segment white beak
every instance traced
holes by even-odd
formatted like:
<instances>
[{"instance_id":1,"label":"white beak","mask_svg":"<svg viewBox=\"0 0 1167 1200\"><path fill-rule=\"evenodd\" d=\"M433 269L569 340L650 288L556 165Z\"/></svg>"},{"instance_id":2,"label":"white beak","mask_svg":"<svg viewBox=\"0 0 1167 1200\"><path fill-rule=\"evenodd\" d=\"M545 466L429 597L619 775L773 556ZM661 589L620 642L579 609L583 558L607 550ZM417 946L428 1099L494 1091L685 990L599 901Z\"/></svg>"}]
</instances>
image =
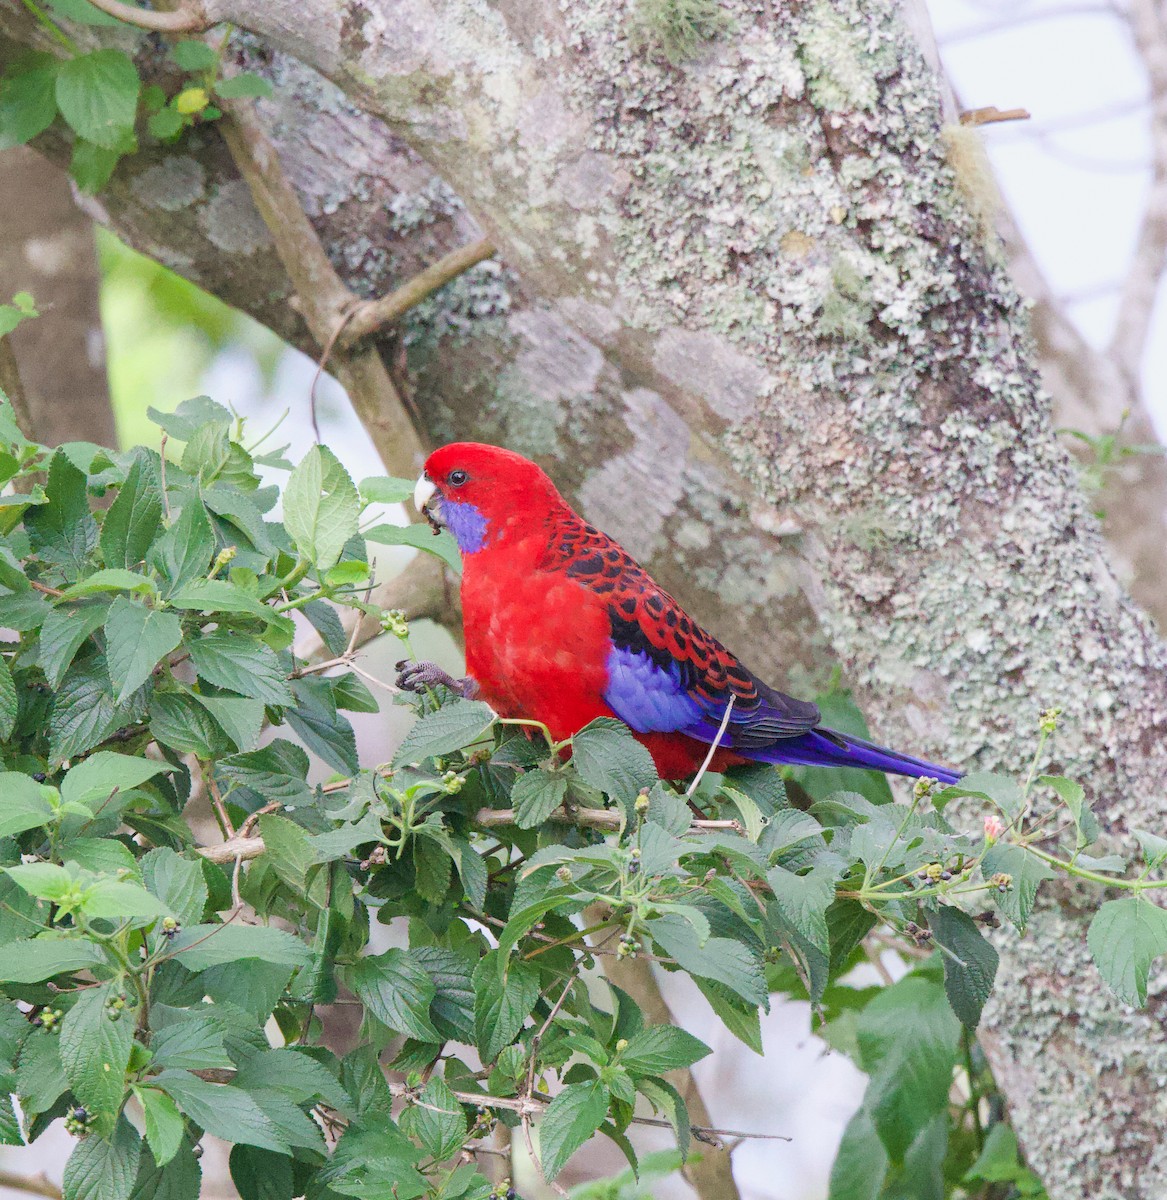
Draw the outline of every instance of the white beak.
<instances>
[{"instance_id":1,"label":"white beak","mask_svg":"<svg viewBox=\"0 0 1167 1200\"><path fill-rule=\"evenodd\" d=\"M425 504L437 493L436 485L423 473L416 483L413 495L413 501L415 508L420 516L423 512Z\"/></svg>"}]
</instances>

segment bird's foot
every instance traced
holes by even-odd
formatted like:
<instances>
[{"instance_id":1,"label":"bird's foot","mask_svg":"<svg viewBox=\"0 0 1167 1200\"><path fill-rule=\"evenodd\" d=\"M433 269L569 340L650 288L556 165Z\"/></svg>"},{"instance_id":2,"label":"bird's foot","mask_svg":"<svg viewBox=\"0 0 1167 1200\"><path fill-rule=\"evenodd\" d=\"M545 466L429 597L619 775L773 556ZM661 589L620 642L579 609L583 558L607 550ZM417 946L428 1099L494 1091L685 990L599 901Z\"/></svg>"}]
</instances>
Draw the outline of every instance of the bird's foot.
<instances>
[{"instance_id":1,"label":"bird's foot","mask_svg":"<svg viewBox=\"0 0 1167 1200\"><path fill-rule=\"evenodd\" d=\"M399 688L405 691L420 693L429 688L441 686L466 699L472 699L478 693L478 686L475 680L469 676L458 679L453 677L434 662L415 662L408 660L402 660L395 664L398 672L396 683Z\"/></svg>"}]
</instances>

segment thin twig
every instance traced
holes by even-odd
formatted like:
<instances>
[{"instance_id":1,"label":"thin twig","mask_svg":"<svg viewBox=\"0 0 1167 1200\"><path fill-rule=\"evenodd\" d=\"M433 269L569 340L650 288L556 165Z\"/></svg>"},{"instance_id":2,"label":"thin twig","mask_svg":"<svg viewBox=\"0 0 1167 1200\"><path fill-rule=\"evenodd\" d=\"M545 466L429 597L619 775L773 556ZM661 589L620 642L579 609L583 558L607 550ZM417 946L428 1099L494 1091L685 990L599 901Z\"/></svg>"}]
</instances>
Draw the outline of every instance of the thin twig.
<instances>
[{"instance_id":1,"label":"thin twig","mask_svg":"<svg viewBox=\"0 0 1167 1200\"><path fill-rule=\"evenodd\" d=\"M62 1191L43 1173L35 1176L27 1176L11 1171L0 1168L0 1187L52 1198L52 1200L62 1200Z\"/></svg>"},{"instance_id":2,"label":"thin twig","mask_svg":"<svg viewBox=\"0 0 1167 1200\"><path fill-rule=\"evenodd\" d=\"M994 106L989 106L965 111L960 114L960 124L968 126L977 126L985 124L1028 120L1032 117L1028 110L1021 108L1001 110Z\"/></svg>"},{"instance_id":3,"label":"thin twig","mask_svg":"<svg viewBox=\"0 0 1167 1200\"><path fill-rule=\"evenodd\" d=\"M116 0L91 0L94 6L106 14L133 26L154 32L165 33L185 33L204 32L217 23L197 1L184 3L172 11L147 10Z\"/></svg>"},{"instance_id":4,"label":"thin twig","mask_svg":"<svg viewBox=\"0 0 1167 1200\"><path fill-rule=\"evenodd\" d=\"M494 256L497 248L491 239L485 238L477 242L454 250L409 280L390 294L377 300L363 302L341 322L333 336L342 347L348 347L394 322L433 293L474 266Z\"/></svg>"},{"instance_id":5,"label":"thin twig","mask_svg":"<svg viewBox=\"0 0 1167 1200\"><path fill-rule=\"evenodd\" d=\"M12 406L17 425L23 435L31 441L36 441L35 429L27 395L19 369L10 335L0 336L0 388L7 397Z\"/></svg>"},{"instance_id":6,"label":"thin twig","mask_svg":"<svg viewBox=\"0 0 1167 1200\"><path fill-rule=\"evenodd\" d=\"M699 770L689 786L685 794L686 800L691 801L694 794L709 766L721 742L731 717L736 697L732 693L716 735Z\"/></svg>"},{"instance_id":7,"label":"thin twig","mask_svg":"<svg viewBox=\"0 0 1167 1200\"><path fill-rule=\"evenodd\" d=\"M236 832L230 819L216 781L211 771L208 770L204 772L211 798L212 805L225 837L229 841L236 837Z\"/></svg>"}]
</instances>

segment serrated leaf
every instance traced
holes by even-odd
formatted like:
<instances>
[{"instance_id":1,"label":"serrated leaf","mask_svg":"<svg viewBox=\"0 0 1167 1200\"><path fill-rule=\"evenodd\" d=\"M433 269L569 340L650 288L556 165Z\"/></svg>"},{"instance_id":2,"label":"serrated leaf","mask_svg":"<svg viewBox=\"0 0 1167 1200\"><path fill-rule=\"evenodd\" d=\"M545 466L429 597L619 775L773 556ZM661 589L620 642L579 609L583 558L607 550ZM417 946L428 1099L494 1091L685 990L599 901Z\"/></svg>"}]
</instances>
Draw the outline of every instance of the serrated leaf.
<instances>
[{"instance_id":1,"label":"serrated leaf","mask_svg":"<svg viewBox=\"0 0 1167 1200\"><path fill-rule=\"evenodd\" d=\"M631 730L619 720L604 717L594 720L572 738L572 762L585 782L629 806L641 788L653 788L659 780L649 751L632 736Z\"/></svg>"},{"instance_id":2,"label":"serrated leaf","mask_svg":"<svg viewBox=\"0 0 1167 1200\"><path fill-rule=\"evenodd\" d=\"M64 1168L62 1189L64 1200L129 1200L138 1172L141 1155L141 1142L139 1134L123 1115L118 1119L113 1135L109 1141L95 1135L77 1142Z\"/></svg>"},{"instance_id":3,"label":"serrated leaf","mask_svg":"<svg viewBox=\"0 0 1167 1200\"><path fill-rule=\"evenodd\" d=\"M12 735L18 713L18 702L16 688L7 659L0 655L0 743L5 741Z\"/></svg>"},{"instance_id":4,"label":"serrated leaf","mask_svg":"<svg viewBox=\"0 0 1167 1200\"><path fill-rule=\"evenodd\" d=\"M155 1063L164 1068L199 1070L219 1068L230 1069L235 1067L225 1048L223 1028L220 1021L209 1015L188 1014L182 1019L157 1030L154 1034L151 1043Z\"/></svg>"},{"instance_id":5,"label":"serrated leaf","mask_svg":"<svg viewBox=\"0 0 1167 1200\"><path fill-rule=\"evenodd\" d=\"M160 846L146 854L140 860L142 879L146 886L179 921L181 925L194 925L202 918L204 909L207 905L207 881L204 877L202 865L189 858L183 858L167 846Z\"/></svg>"},{"instance_id":6,"label":"serrated leaf","mask_svg":"<svg viewBox=\"0 0 1167 1200\"><path fill-rule=\"evenodd\" d=\"M65 802L93 807L106 801L115 790L125 792L133 789L162 773L169 772L172 768L164 762L107 751L98 751L70 769L65 775L61 788L62 798Z\"/></svg>"},{"instance_id":7,"label":"serrated leaf","mask_svg":"<svg viewBox=\"0 0 1167 1200\"><path fill-rule=\"evenodd\" d=\"M386 504L403 503L412 499L415 485L414 481L396 477L379 476L362 479L358 486L361 496L367 501Z\"/></svg>"},{"instance_id":8,"label":"serrated leaf","mask_svg":"<svg viewBox=\"0 0 1167 1200\"><path fill-rule=\"evenodd\" d=\"M45 937L32 939L19 939L6 944L0 957L0 982L18 983L33 983L48 979L62 973L91 968L105 961L100 948L88 941L78 938Z\"/></svg>"},{"instance_id":9,"label":"serrated leaf","mask_svg":"<svg viewBox=\"0 0 1167 1200\"><path fill-rule=\"evenodd\" d=\"M143 604L119 596L113 601L105 625L107 664L117 703L124 703L151 675L155 666L182 643L182 625L177 615L148 608Z\"/></svg>"},{"instance_id":10,"label":"serrated leaf","mask_svg":"<svg viewBox=\"0 0 1167 1200\"><path fill-rule=\"evenodd\" d=\"M296 1193L293 1171L293 1162L291 1158L258 1148L238 1145L232 1148L229 1161L231 1176L241 1200L293 1200Z\"/></svg>"},{"instance_id":11,"label":"serrated leaf","mask_svg":"<svg viewBox=\"0 0 1167 1200\"><path fill-rule=\"evenodd\" d=\"M1060 776L1041 776L1037 782L1051 788L1063 802L1073 818L1077 832L1077 846L1079 850L1096 842L1101 833L1097 819L1086 801L1084 788L1076 781Z\"/></svg>"},{"instance_id":12,"label":"serrated leaf","mask_svg":"<svg viewBox=\"0 0 1167 1200\"><path fill-rule=\"evenodd\" d=\"M394 546L408 546L438 557L456 574L461 574L461 555L456 541L446 529L436 533L424 524L401 525L381 524L363 531L362 535L366 542Z\"/></svg>"},{"instance_id":13,"label":"serrated leaf","mask_svg":"<svg viewBox=\"0 0 1167 1200\"><path fill-rule=\"evenodd\" d=\"M205 507L199 495L193 493L186 500L180 514L172 526L163 533L149 550L148 561L166 581L166 595L178 592L208 572L215 545L215 539Z\"/></svg>"},{"instance_id":14,"label":"serrated leaf","mask_svg":"<svg viewBox=\"0 0 1167 1200\"><path fill-rule=\"evenodd\" d=\"M402 740L393 761L398 765L421 761L432 756L446 754L462 748L481 737L495 721L495 715L490 706L480 701L457 700L419 719Z\"/></svg>"},{"instance_id":15,"label":"serrated leaf","mask_svg":"<svg viewBox=\"0 0 1167 1200\"><path fill-rule=\"evenodd\" d=\"M539 1126L540 1159L544 1174L549 1181L556 1178L569 1159L596 1131L607 1116L610 1100L608 1089L598 1081L569 1084L550 1102Z\"/></svg>"},{"instance_id":16,"label":"serrated leaf","mask_svg":"<svg viewBox=\"0 0 1167 1200\"><path fill-rule=\"evenodd\" d=\"M429 1007L436 994L436 988L430 976L408 951L394 948L380 955L362 958L348 970L348 984L370 1013L389 1028L425 1042L438 1042L442 1040L429 1019Z\"/></svg>"},{"instance_id":17,"label":"serrated leaf","mask_svg":"<svg viewBox=\"0 0 1167 1200\"><path fill-rule=\"evenodd\" d=\"M248 98L263 98L273 94L273 88L270 82L261 76L251 72L242 72L228 78L217 80L215 84L216 94L225 99Z\"/></svg>"},{"instance_id":18,"label":"serrated leaf","mask_svg":"<svg viewBox=\"0 0 1167 1200\"><path fill-rule=\"evenodd\" d=\"M663 1114L673 1127L682 1159L687 1158L691 1141L691 1130L690 1119L686 1102L677 1089L664 1079L650 1077L637 1080L636 1087L650 1102L656 1112ZM647 1162L647 1158L642 1165L642 1176Z\"/></svg>"},{"instance_id":19,"label":"serrated leaf","mask_svg":"<svg viewBox=\"0 0 1167 1200\"><path fill-rule=\"evenodd\" d=\"M406 1108L399 1119L402 1131L418 1140L429 1155L440 1162L452 1157L461 1147L467 1136L467 1120L461 1105L444 1081L433 1075L425 1086L418 1104Z\"/></svg>"},{"instance_id":20,"label":"serrated leaf","mask_svg":"<svg viewBox=\"0 0 1167 1200\"><path fill-rule=\"evenodd\" d=\"M195 693L192 697L209 713L239 752L250 752L257 748L264 723L264 704L261 700L232 696L208 696Z\"/></svg>"},{"instance_id":21,"label":"serrated leaf","mask_svg":"<svg viewBox=\"0 0 1167 1200\"><path fill-rule=\"evenodd\" d=\"M303 890L306 885L306 877L309 870L318 863L311 840L306 831L287 818L273 814L265 814L259 818L259 829L265 843L271 866L282 880L294 889Z\"/></svg>"},{"instance_id":22,"label":"serrated leaf","mask_svg":"<svg viewBox=\"0 0 1167 1200\"><path fill-rule=\"evenodd\" d=\"M116 704L103 655L97 655L74 662L62 681L54 697L49 723L50 735L50 758L55 764L85 753L118 729L136 722L144 715L144 705L138 696L131 697L124 706Z\"/></svg>"},{"instance_id":23,"label":"serrated leaf","mask_svg":"<svg viewBox=\"0 0 1167 1200\"><path fill-rule=\"evenodd\" d=\"M40 631L38 653L41 668L51 689L56 689L80 647L106 620L110 605L106 602L96 602L75 608L63 606L52 609L46 616Z\"/></svg>"},{"instance_id":24,"label":"serrated leaf","mask_svg":"<svg viewBox=\"0 0 1167 1200\"><path fill-rule=\"evenodd\" d=\"M52 791L26 775L3 771L0 775L0 794L3 798L3 803L0 807L0 838L6 838L49 823L53 818L53 808L45 794L52 795Z\"/></svg>"},{"instance_id":25,"label":"serrated leaf","mask_svg":"<svg viewBox=\"0 0 1167 1200\"><path fill-rule=\"evenodd\" d=\"M184 1070L166 1070L153 1078L152 1083L170 1095L180 1110L207 1132L232 1144L240 1143L252 1145L282 1153L290 1152L291 1147L271 1119L248 1093L236 1087L209 1083Z\"/></svg>"},{"instance_id":26,"label":"serrated leaf","mask_svg":"<svg viewBox=\"0 0 1167 1200\"><path fill-rule=\"evenodd\" d=\"M135 459L116 497L106 513L101 528L99 543L107 568L134 568L145 560L148 551L158 532L163 510L161 493L152 469L138 451Z\"/></svg>"},{"instance_id":27,"label":"serrated leaf","mask_svg":"<svg viewBox=\"0 0 1167 1200\"><path fill-rule=\"evenodd\" d=\"M1134 834L1139 843L1147 868L1154 869L1162 865L1167 859L1167 839L1143 830L1133 830Z\"/></svg>"},{"instance_id":28,"label":"serrated leaf","mask_svg":"<svg viewBox=\"0 0 1167 1200\"><path fill-rule=\"evenodd\" d=\"M1141 896L1105 902L1095 915L1088 930L1087 943L1099 971L1121 1002L1134 1007L1141 1007L1146 1003L1148 978L1151 964L1155 958L1167 953L1167 912Z\"/></svg>"},{"instance_id":29,"label":"serrated leaf","mask_svg":"<svg viewBox=\"0 0 1167 1200\"><path fill-rule=\"evenodd\" d=\"M480 960L473 974L475 1042L484 1063L493 1062L505 1046L513 1042L537 1002L540 990L539 973L534 964L511 960L504 975L499 972L498 950L491 950Z\"/></svg>"},{"instance_id":30,"label":"serrated leaf","mask_svg":"<svg viewBox=\"0 0 1167 1200\"><path fill-rule=\"evenodd\" d=\"M632 1075L659 1075L670 1071L689 1067L712 1052L710 1048L694 1036L674 1026L656 1025L644 1029L630 1038L627 1046L620 1055L620 1064Z\"/></svg>"},{"instance_id":31,"label":"serrated leaf","mask_svg":"<svg viewBox=\"0 0 1167 1200\"><path fill-rule=\"evenodd\" d=\"M987 849L982 859L981 872L986 881L996 874L1010 875L1011 883L1004 891L992 889L990 895L1000 910L1020 932L1024 933L1040 884L1044 881L1054 878L1054 872L1041 860L1021 847L1007 843L997 843Z\"/></svg>"},{"instance_id":32,"label":"serrated leaf","mask_svg":"<svg viewBox=\"0 0 1167 1200\"><path fill-rule=\"evenodd\" d=\"M315 445L292 473L285 488L283 499L284 525L302 555L314 564L317 571L326 570L336 564L347 542L357 534L360 504L356 489L347 473L329 449Z\"/></svg>"},{"instance_id":33,"label":"serrated leaf","mask_svg":"<svg viewBox=\"0 0 1167 1200\"><path fill-rule=\"evenodd\" d=\"M128 133L132 135L141 83L137 70L129 56L120 50L104 49L77 56L64 62L58 70L56 88L56 101L63 118L80 137L104 149L113 150L123 146Z\"/></svg>"},{"instance_id":34,"label":"serrated leaf","mask_svg":"<svg viewBox=\"0 0 1167 1200\"><path fill-rule=\"evenodd\" d=\"M567 790L567 779L564 775L537 768L526 772L517 779L512 790L510 799L516 814L515 824L520 828L528 829L537 827L545 822L553 811L562 804Z\"/></svg>"},{"instance_id":35,"label":"serrated leaf","mask_svg":"<svg viewBox=\"0 0 1167 1200\"><path fill-rule=\"evenodd\" d=\"M201 1165L188 1141L180 1145L176 1155L163 1165L156 1163L148 1144L143 1153L138 1174L130 1200L199 1200L201 1194L202 1174Z\"/></svg>"},{"instance_id":36,"label":"serrated leaf","mask_svg":"<svg viewBox=\"0 0 1167 1200\"><path fill-rule=\"evenodd\" d=\"M831 1169L828 1200L879 1200L883 1193L883 1185L890 1165L888 1156L869 1113L862 1107L850 1120L844 1130L841 1142Z\"/></svg>"},{"instance_id":37,"label":"serrated leaf","mask_svg":"<svg viewBox=\"0 0 1167 1200\"><path fill-rule=\"evenodd\" d=\"M194 697L180 692L156 692L151 699L149 709L150 728L155 740L180 754L193 754L201 760L213 759L233 748L224 731L207 708Z\"/></svg>"},{"instance_id":38,"label":"serrated leaf","mask_svg":"<svg viewBox=\"0 0 1167 1200\"><path fill-rule=\"evenodd\" d=\"M823 954L829 954L829 936L826 916L827 910L835 899L836 872L831 866L817 866L805 875L800 876L780 865L767 872L766 879L774 893L774 903L782 917L803 937Z\"/></svg>"},{"instance_id":39,"label":"serrated leaf","mask_svg":"<svg viewBox=\"0 0 1167 1200\"><path fill-rule=\"evenodd\" d=\"M40 134L51 125L57 114L55 94L57 62L51 55L44 53L30 53L21 56L9 65L0 83L0 148L4 149L25 144Z\"/></svg>"},{"instance_id":40,"label":"serrated leaf","mask_svg":"<svg viewBox=\"0 0 1167 1200\"><path fill-rule=\"evenodd\" d=\"M284 671L274 651L257 637L227 630L219 630L190 639L188 644L194 668L200 677L217 686L274 706L284 706L293 703L293 695Z\"/></svg>"},{"instance_id":41,"label":"serrated leaf","mask_svg":"<svg viewBox=\"0 0 1167 1200\"><path fill-rule=\"evenodd\" d=\"M944 789L945 803L957 797L974 796L990 800L1003 813L1007 820L1014 820L1024 807L1024 797L1016 780L1011 776L988 772L973 772L963 777L957 785Z\"/></svg>"},{"instance_id":42,"label":"serrated leaf","mask_svg":"<svg viewBox=\"0 0 1167 1200\"><path fill-rule=\"evenodd\" d=\"M691 975L712 979L725 985L748 1003L756 1005L767 1003L768 993L759 957L751 948L731 938L710 937L702 942L689 922L676 915L670 914L647 923L645 929L663 952Z\"/></svg>"},{"instance_id":43,"label":"serrated leaf","mask_svg":"<svg viewBox=\"0 0 1167 1200\"><path fill-rule=\"evenodd\" d=\"M945 991L953 1010L962 1023L970 1029L976 1029L985 1002L991 994L999 959L997 951L985 938L976 922L961 910L951 905L944 905L929 915L929 925L937 943L947 952L943 956Z\"/></svg>"},{"instance_id":44,"label":"serrated leaf","mask_svg":"<svg viewBox=\"0 0 1167 1200\"><path fill-rule=\"evenodd\" d=\"M63 590L61 598L66 600L82 598L108 592L128 592L140 594L151 594L155 592L154 582L146 576L123 568L108 568L89 573L85 578Z\"/></svg>"},{"instance_id":45,"label":"serrated leaf","mask_svg":"<svg viewBox=\"0 0 1167 1200\"><path fill-rule=\"evenodd\" d=\"M249 926L230 924L189 926L172 939L169 953L189 970L198 972L212 966L234 962L239 959L258 958L270 963L294 967L309 965L311 950L296 937L285 931L265 926Z\"/></svg>"},{"instance_id":46,"label":"serrated leaf","mask_svg":"<svg viewBox=\"0 0 1167 1200\"><path fill-rule=\"evenodd\" d=\"M74 1095L91 1114L104 1118L103 1127L111 1129L124 1092L126 1072L133 1042L133 1009L129 1009L116 1020L112 1020L106 1007L115 990L114 984L84 990L62 1021L60 1036L60 1052L62 1065Z\"/></svg>"}]
</instances>

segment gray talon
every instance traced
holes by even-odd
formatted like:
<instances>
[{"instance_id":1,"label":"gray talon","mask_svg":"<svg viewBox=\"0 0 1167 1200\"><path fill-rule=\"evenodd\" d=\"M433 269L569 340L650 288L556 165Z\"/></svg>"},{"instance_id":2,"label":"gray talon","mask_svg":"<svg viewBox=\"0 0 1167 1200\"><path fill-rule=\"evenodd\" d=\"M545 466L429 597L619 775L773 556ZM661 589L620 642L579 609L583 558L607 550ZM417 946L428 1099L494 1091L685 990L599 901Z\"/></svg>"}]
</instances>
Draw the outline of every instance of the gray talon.
<instances>
[{"instance_id":1,"label":"gray talon","mask_svg":"<svg viewBox=\"0 0 1167 1200\"><path fill-rule=\"evenodd\" d=\"M428 688L443 686L456 694L466 698L472 698L478 691L476 682L470 677L456 679L436 664L431 662L410 663L407 659L398 663L397 686L403 690L419 693Z\"/></svg>"}]
</instances>

